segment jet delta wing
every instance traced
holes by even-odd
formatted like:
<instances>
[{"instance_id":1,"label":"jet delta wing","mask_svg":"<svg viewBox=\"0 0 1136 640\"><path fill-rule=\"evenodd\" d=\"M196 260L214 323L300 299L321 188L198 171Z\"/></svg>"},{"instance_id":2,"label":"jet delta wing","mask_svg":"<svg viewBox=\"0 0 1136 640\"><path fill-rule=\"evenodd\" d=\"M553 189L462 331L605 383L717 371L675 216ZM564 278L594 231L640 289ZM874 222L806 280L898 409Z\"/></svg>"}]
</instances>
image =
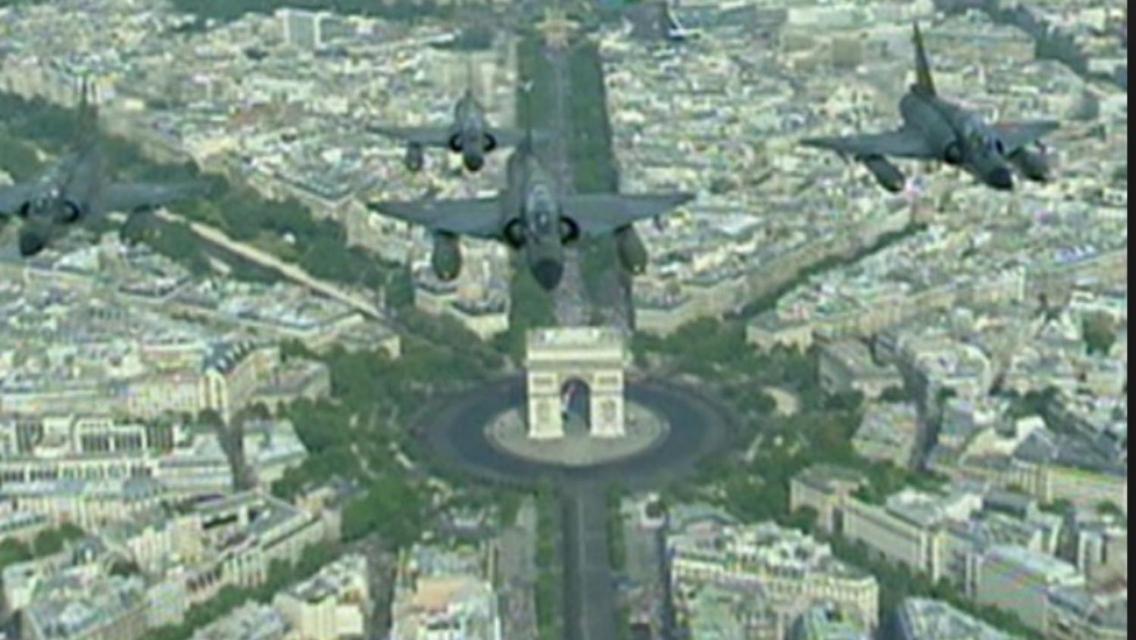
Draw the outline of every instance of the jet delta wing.
<instances>
[{"instance_id":1,"label":"jet delta wing","mask_svg":"<svg viewBox=\"0 0 1136 640\"><path fill-rule=\"evenodd\" d=\"M449 149L456 131L455 129L435 126L407 127L391 127L376 125L371 125L366 128L370 132L426 147L444 148ZM493 139L493 149L515 147L524 139L525 133L519 130L506 128L490 127L485 130L485 134ZM547 135L536 131L535 136L538 141L546 139Z\"/></svg>"},{"instance_id":2,"label":"jet delta wing","mask_svg":"<svg viewBox=\"0 0 1136 640\"><path fill-rule=\"evenodd\" d=\"M857 159L869 158L876 156L887 156L914 159L937 159L937 154L922 135L908 127L902 127L892 132L869 134L861 134L838 137L807 138L800 141L802 145L826 149Z\"/></svg>"},{"instance_id":3,"label":"jet delta wing","mask_svg":"<svg viewBox=\"0 0 1136 640\"><path fill-rule=\"evenodd\" d=\"M501 211L498 198L440 200L391 201L368 203L368 209L410 223L425 227L431 231L490 239L500 237L502 232Z\"/></svg>"},{"instance_id":4,"label":"jet delta wing","mask_svg":"<svg viewBox=\"0 0 1136 640\"><path fill-rule=\"evenodd\" d=\"M409 127L392 127L373 125L366 128L370 132L404 141L425 147L449 148L453 132L450 128L433 126Z\"/></svg>"},{"instance_id":5,"label":"jet delta wing","mask_svg":"<svg viewBox=\"0 0 1136 640\"><path fill-rule=\"evenodd\" d=\"M577 224L582 235L589 236L598 236L608 234L624 228L637 221L657 217L693 199L695 195L687 193L668 193L666 194L580 194L564 196L562 202L565 211L564 216Z\"/></svg>"},{"instance_id":6,"label":"jet delta wing","mask_svg":"<svg viewBox=\"0 0 1136 640\"><path fill-rule=\"evenodd\" d=\"M509 148L519 146L526 135L523 131L515 129L499 128L496 127L489 130L488 134L493 137L495 144L495 148ZM537 141L541 141L547 138L547 135L538 131L533 134Z\"/></svg>"},{"instance_id":7,"label":"jet delta wing","mask_svg":"<svg viewBox=\"0 0 1136 640\"><path fill-rule=\"evenodd\" d=\"M6 217L16 215L25 204L40 199L46 192L47 186L39 183L18 183L0 188L0 216Z\"/></svg>"},{"instance_id":8,"label":"jet delta wing","mask_svg":"<svg viewBox=\"0 0 1136 640\"><path fill-rule=\"evenodd\" d=\"M1046 135L1060 128L1060 123L1054 120L1033 120L1035 121L1007 122L994 123L993 127L1004 146L1006 155L1010 156L1033 143L1037 142Z\"/></svg>"}]
</instances>

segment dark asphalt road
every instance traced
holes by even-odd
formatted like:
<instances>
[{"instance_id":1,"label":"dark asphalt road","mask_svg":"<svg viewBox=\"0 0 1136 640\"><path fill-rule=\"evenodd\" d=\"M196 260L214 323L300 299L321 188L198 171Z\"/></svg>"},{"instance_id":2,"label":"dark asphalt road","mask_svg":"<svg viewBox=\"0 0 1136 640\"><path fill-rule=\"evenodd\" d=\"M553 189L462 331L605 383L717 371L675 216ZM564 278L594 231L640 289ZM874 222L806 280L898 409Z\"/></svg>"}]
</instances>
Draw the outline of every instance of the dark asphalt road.
<instances>
[{"instance_id":1,"label":"dark asphalt road","mask_svg":"<svg viewBox=\"0 0 1136 640\"><path fill-rule=\"evenodd\" d=\"M602 485L579 484L566 490L562 496L562 544L564 568L564 596L565 638L569 640L614 640L617 636L616 596L610 562L605 491Z\"/></svg>"}]
</instances>

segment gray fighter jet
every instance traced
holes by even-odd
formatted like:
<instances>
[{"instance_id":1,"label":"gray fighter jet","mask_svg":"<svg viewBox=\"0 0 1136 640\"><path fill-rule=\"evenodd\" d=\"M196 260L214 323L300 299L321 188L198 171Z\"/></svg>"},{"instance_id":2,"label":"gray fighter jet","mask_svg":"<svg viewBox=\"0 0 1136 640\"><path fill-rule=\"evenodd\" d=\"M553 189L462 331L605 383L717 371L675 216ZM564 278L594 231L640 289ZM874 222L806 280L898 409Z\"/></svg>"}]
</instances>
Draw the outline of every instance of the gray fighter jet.
<instances>
[{"instance_id":1,"label":"gray fighter jet","mask_svg":"<svg viewBox=\"0 0 1136 640\"><path fill-rule=\"evenodd\" d=\"M447 127L404 127L368 126L369 131L407 142L404 164L412 172L419 172L424 166L423 147L444 148L452 152L461 154L464 167L471 172L477 172L484 164L484 156L498 148L512 147L519 143L522 136L516 131L491 127L486 119L482 105L475 97L471 88L467 88L455 105L453 111L453 122Z\"/></svg>"},{"instance_id":2,"label":"gray fighter jet","mask_svg":"<svg viewBox=\"0 0 1136 640\"><path fill-rule=\"evenodd\" d=\"M623 268L634 274L643 273L647 260L646 250L632 225L635 221L658 217L692 199L693 195L684 193L630 195L614 194L564 194L534 152L531 131L527 133L507 162L506 190L491 198L436 201L427 200L377 202L368 205L373 211L429 228L433 233L432 267L439 280L450 281L459 275L461 267L459 235L502 241L523 254L537 282L548 291L558 286L563 274L564 247L573 244L582 237L615 233L619 259Z\"/></svg>"},{"instance_id":3,"label":"gray fighter jet","mask_svg":"<svg viewBox=\"0 0 1136 640\"><path fill-rule=\"evenodd\" d=\"M19 220L18 248L21 256L28 257L38 254L48 243L64 234L68 229L86 218L112 212L134 213L155 208L176 200L191 197L201 192L202 184L168 185L131 182L115 182L108 179L106 163L101 151L97 134L97 108L92 99L88 84L83 81L78 111L76 140L71 149L36 180L0 188L0 216L13 216Z\"/></svg>"},{"instance_id":4,"label":"gray fighter jet","mask_svg":"<svg viewBox=\"0 0 1136 640\"><path fill-rule=\"evenodd\" d=\"M916 81L898 104L903 122L898 129L885 133L803 139L802 144L831 150L865 164L882 187L893 192L903 190L905 176L887 157L940 161L959 167L990 187L1000 190L1012 190L1015 183L1009 166L1015 167L1029 180L1043 182L1049 179L1049 166L1039 139L1060 127L1059 123L1051 120L987 123L976 113L937 95L919 28L914 24ZM1029 145L1037 145L1038 152L1028 150Z\"/></svg>"}]
</instances>

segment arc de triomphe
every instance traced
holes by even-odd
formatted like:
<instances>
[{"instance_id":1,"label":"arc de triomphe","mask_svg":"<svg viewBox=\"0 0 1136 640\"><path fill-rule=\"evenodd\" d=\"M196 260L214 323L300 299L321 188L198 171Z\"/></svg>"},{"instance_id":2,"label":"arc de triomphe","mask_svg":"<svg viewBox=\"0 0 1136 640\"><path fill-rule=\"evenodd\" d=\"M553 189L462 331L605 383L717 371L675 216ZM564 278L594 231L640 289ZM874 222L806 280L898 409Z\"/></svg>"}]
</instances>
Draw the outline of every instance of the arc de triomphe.
<instances>
[{"instance_id":1,"label":"arc de triomphe","mask_svg":"<svg viewBox=\"0 0 1136 640\"><path fill-rule=\"evenodd\" d=\"M534 439L554 439L564 437L564 389L570 382L578 381L587 387L589 399L589 436L603 438L624 437L624 370L626 355L623 337L614 329L595 327L568 327L531 330L527 336L526 370L527 374L528 436Z\"/></svg>"}]
</instances>

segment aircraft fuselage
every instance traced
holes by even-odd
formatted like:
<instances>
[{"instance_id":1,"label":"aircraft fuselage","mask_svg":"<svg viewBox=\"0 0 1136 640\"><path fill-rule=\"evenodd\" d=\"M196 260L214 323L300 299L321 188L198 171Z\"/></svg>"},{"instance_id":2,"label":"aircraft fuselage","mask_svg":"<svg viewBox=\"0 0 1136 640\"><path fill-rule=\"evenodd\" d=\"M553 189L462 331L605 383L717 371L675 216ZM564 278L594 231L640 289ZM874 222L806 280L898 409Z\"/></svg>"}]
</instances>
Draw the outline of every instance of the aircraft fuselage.
<instances>
[{"instance_id":1,"label":"aircraft fuselage","mask_svg":"<svg viewBox=\"0 0 1136 640\"><path fill-rule=\"evenodd\" d=\"M16 214L23 220L18 242L20 253L25 257L37 254L51 241L61 235L67 227L93 212L99 199L102 180L102 157L96 145L92 143L62 158L57 166L43 178L47 184L44 195L25 204Z\"/></svg>"},{"instance_id":2,"label":"aircraft fuselage","mask_svg":"<svg viewBox=\"0 0 1136 640\"><path fill-rule=\"evenodd\" d=\"M488 134L488 127L482 107L471 94L467 93L456 103L454 113L455 131L450 140L450 150L461 154L464 166L471 171L478 171L484 164L484 155L495 148L496 143L492 136Z\"/></svg>"},{"instance_id":3,"label":"aircraft fuselage","mask_svg":"<svg viewBox=\"0 0 1136 640\"><path fill-rule=\"evenodd\" d=\"M919 132L937 153L942 161L961 168L989 186L1002 190L1013 189L1013 178L1012 173L1004 158L1005 147L995 131L977 114L954 103L936 96L929 96L913 90L904 95L899 106L905 125Z\"/></svg>"},{"instance_id":4,"label":"aircraft fuselage","mask_svg":"<svg viewBox=\"0 0 1136 640\"><path fill-rule=\"evenodd\" d=\"M505 239L512 246L522 252L535 279L545 290L552 290L558 285L563 274L564 245L579 236L570 227L570 223L562 217L556 182L530 150L520 150L510 157L507 169L508 189L503 202L505 206Z\"/></svg>"}]
</instances>

